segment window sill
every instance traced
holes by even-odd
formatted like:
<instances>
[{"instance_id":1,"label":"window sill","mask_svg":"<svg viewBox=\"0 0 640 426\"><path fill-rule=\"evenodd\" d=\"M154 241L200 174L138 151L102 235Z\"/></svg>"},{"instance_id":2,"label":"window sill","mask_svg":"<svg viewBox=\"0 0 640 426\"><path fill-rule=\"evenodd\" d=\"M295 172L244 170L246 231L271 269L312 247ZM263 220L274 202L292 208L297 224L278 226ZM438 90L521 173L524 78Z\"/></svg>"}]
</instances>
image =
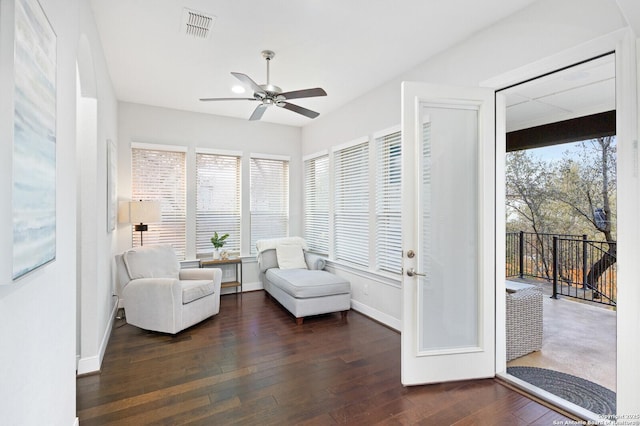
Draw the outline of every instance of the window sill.
<instances>
[{"instance_id":1,"label":"window sill","mask_svg":"<svg viewBox=\"0 0 640 426\"><path fill-rule=\"evenodd\" d=\"M402 278L400 275L366 269L362 267L349 264L345 262L326 259L327 268L328 267L347 272L384 284L397 288L402 288Z\"/></svg>"}]
</instances>

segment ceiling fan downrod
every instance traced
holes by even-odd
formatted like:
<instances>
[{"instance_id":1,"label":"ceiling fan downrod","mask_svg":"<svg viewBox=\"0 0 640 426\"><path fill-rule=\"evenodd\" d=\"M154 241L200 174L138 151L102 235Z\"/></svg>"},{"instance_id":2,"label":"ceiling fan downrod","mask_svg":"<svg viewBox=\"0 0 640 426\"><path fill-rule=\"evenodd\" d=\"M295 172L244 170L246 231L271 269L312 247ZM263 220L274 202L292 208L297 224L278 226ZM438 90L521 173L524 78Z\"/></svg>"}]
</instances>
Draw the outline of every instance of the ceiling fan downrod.
<instances>
[{"instance_id":1,"label":"ceiling fan downrod","mask_svg":"<svg viewBox=\"0 0 640 426\"><path fill-rule=\"evenodd\" d=\"M270 60L274 58L276 53L270 50L263 50L261 53L263 57L266 61L267 69L267 79L266 84L270 86Z\"/></svg>"},{"instance_id":2,"label":"ceiling fan downrod","mask_svg":"<svg viewBox=\"0 0 640 426\"><path fill-rule=\"evenodd\" d=\"M282 91L278 86L274 86L270 84L270 60L275 57L275 52L268 50L264 50L261 52L263 57L266 61L267 75L266 84L262 86L267 92L271 92L275 94L282 92Z\"/></svg>"}]
</instances>

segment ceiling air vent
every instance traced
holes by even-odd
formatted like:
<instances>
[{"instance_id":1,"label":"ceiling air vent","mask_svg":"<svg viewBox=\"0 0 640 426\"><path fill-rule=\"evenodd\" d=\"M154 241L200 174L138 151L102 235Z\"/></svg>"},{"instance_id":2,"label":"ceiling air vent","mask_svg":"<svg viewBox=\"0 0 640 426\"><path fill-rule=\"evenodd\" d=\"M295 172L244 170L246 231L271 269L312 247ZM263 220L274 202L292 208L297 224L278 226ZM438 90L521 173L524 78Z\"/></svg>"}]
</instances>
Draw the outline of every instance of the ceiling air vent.
<instances>
[{"instance_id":1,"label":"ceiling air vent","mask_svg":"<svg viewBox=\"0 0 640 426\"><path fill-rule=\"evenodd\" d=\"M209 39L215 16L200 12L184 8L182 18L181 32L187 36L199 39Z\"/></svg>"}]
</instances>

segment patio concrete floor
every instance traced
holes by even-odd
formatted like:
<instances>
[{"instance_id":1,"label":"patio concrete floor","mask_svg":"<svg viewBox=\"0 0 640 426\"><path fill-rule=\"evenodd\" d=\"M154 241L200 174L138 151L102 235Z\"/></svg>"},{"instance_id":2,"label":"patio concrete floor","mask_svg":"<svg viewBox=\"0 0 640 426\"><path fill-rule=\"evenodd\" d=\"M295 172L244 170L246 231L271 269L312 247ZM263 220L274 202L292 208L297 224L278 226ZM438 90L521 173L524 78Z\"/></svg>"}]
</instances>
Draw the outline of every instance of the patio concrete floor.
<instances>
[{"instance_id":1,"label":"patio concrete floor","mask_svg":"<svg viewBox=\"0 0 640 426\"><path fill-rule=\"evenodd\" d=\"M530 366L554 370L577 376L601 385L615 392L616 388L616 312L609 307L595 304L581 302L571 298L559 296L555 299L550 298L551 288L549 284L543 283L543 342L541 350L510 361L507 366ZM528 282L521 280L513 279L513 281Z\"/></svg>"}]
</instances>

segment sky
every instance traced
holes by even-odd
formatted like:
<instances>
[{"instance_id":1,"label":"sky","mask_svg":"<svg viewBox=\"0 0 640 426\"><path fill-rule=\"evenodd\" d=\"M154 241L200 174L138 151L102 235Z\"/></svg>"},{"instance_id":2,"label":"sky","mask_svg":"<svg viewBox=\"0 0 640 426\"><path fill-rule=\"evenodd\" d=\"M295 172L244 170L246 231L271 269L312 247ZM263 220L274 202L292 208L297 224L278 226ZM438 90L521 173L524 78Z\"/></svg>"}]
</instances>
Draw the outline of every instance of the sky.
<instances>
[{"instance_id":1,"label":"sky","mask_svg":"<svg viewBox=\"0 0 640 426\"><path fill-rule=\"evenodd\" d=\"M580 142L573 142L569 143L527 150L531 153L536 157L546 161L558 161L562 159L565 152L566 151L578 153L580 150Z\"/></svg>"}]
</instances>

